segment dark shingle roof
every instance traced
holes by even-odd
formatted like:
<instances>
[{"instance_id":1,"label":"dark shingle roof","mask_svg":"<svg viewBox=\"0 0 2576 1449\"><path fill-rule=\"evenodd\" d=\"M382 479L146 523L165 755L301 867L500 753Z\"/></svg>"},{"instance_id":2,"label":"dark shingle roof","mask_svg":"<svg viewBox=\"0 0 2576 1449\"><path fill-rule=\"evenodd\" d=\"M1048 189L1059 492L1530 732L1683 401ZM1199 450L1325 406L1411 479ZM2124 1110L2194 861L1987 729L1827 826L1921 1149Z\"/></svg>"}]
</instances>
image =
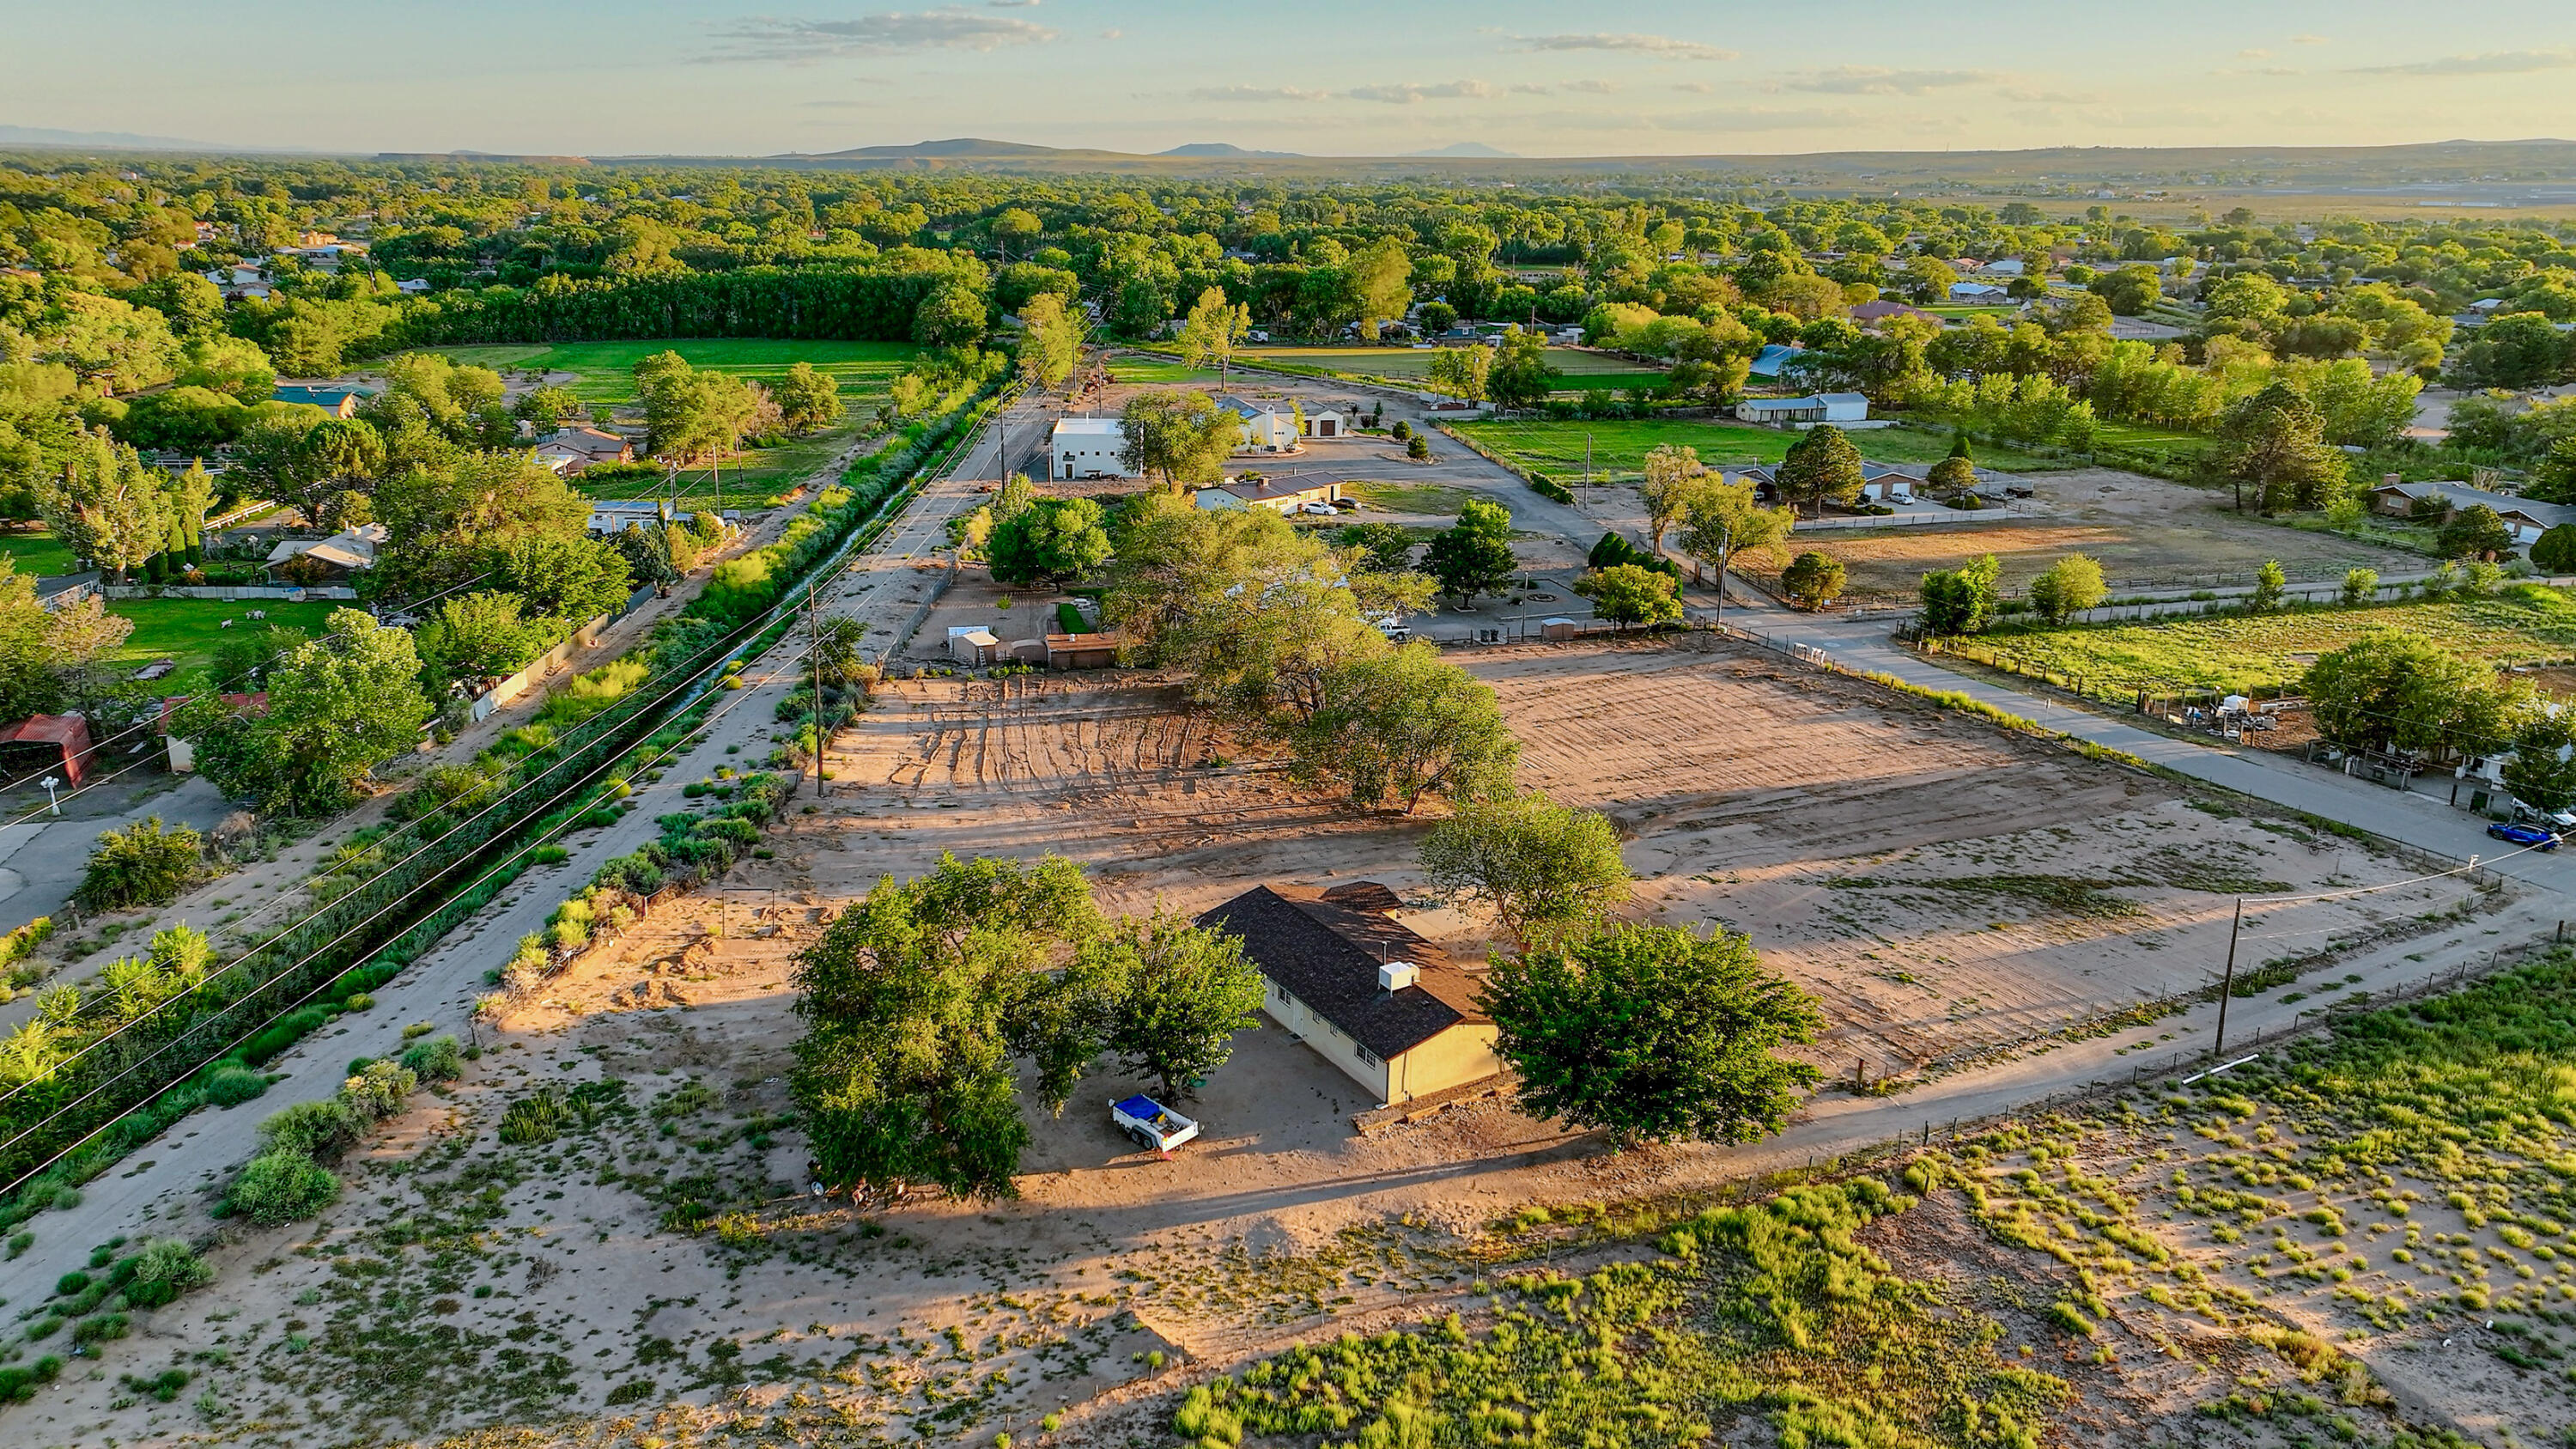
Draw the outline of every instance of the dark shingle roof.
<instances>
[{"instance_id":1,"label":"dark shingle roof","mask_svg":"<svg viewBox=\"0 0 2576 1449\"><path fill-rule=\"evenodd\" d=\"M1474 1004L1474 987L1437 946L1384 915L1340 904L1311 888L1258 886L1202 914L1197 924L1242 936L1247 956L1278 985L1380 1058L1396 1057L1457 1024L1486 1020ZM1417 985L1390 994L1379 989L1379 965L1392 961L1411 961L1420 967ZM1360 895L1354 885L1337 888L1347 896Z\"/></svg>"}]
</instances>

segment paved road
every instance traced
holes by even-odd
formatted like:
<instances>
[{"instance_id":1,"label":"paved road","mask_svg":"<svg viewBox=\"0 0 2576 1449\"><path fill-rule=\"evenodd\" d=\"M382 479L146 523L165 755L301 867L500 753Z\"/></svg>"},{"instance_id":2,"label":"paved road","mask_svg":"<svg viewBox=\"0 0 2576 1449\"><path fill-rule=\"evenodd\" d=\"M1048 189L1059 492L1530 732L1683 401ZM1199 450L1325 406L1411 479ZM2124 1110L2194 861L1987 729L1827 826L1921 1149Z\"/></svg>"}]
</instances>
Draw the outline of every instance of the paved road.
<instances>
[{"instance_id":1,"label":"paved road","mask_svg":"<svg viewBox=\"0 0 2576 1449\"><path fill-rule=\"evenodd\" d=\"M521 935L541 929L546 916L604 862L658 837L657 816L693 807L681 790L726 764L739 768L766 755L776 729L773 710L785 692L802 687L801 633L792 633L747 672L745 688L724 695L694 744L670 760L658 784L637 780L630 811L610 826L563 837L569 860L523 875L501 898L376 994L377 1006L304 1043L269 1067L286 1075L251 1105L196 1113L168 1137L137 1153L146 1165L112 1171L84 1187L85 1203L71 1215L44 1213L26 1224L38 1241L25 1255L0 1265L0 1302L36 1303L62 1274L83 1265L90 1245L116 1234L185 1234L204 1229L196 1198L256 1151L258 1122L283 1107L332 1095L350 1058L397 1053L405 1024L426 1021L464 1036L477 998L489 991L484 974L507 963ZM925 487L875 545L850 561L825 592L826 607L876 626L900 627L936 581L912 565L944 540L945 520L979 494L1001 462L989 427L944 476ZM1022 402L1012 411L1033 436L1042 433L1043 402Z\"/></svg>"}]
</instances>

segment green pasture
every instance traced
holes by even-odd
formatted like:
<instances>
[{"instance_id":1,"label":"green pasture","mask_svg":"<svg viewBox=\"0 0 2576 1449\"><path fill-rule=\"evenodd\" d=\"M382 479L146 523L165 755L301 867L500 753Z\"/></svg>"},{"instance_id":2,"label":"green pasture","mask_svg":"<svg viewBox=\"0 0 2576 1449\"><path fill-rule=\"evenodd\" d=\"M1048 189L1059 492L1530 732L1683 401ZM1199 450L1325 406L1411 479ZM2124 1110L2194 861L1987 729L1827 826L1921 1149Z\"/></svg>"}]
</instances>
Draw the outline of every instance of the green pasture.
<instances>
[{"instance_id":1,"label":"green pasture","mask_svg":"<svg viewBox=\"0 0 2576 1449\"><path fill-rule=\"evenodd\" d=\"M1588 438L1593 471L1618 482L1642 478L1645 455L1658 446L1690 446L1711 467L1779 463L1797 437L1796 433L1722 421L1653 419L1598 421L1511 420L1454 424L1456 430L1521 468L1570 477L1582 475ZM1901 427L1851 433L1852 440L1868 461L1896 464L1929 463L1947 455L1953 442L1949 433ZM2050 466L2016 450L1990 445L1975 449L1980 464L2008 470Z\"/></svg>"},{"instance_id":2,"label":"green pasture","mask_svg":"<svg viewBox=\"0 0 2576 1449\"><path fill-rule=\"evenodd\" d=\"M456 362L506 371L568 372L578 375L567 387L586 402L622 405L635 401L632 369L639 360L666 351L677 351L696 368L728 372L763 383L783 377L796 362L807 362L838 381L846 404L856 409L860 400L884 397L892 381L921 350L909 343L745 338L578 342L554 344L485 344L432 349Z\"/></svg>"},{"instance_id":3,"label":"green pasture","mask_svg":"<svg viewBox=\"0 0 2576 1449\"><path fill-rule=\"evenodd\" d=\"M135 628L125 643L109 657L138 667L155 659L172 659L182 673L211 664L215 650L225 637L223 620L236 620L235 630L261 627L247 617L254 608L266 611L264 625L293 628L318 636L333 609L355 607L344 602L229 601L167 598L114 601L107 606L110 613L133 622Z\"/></svg>"},{"instance_id":4,"label":"green pasture","mask_svg":"<svg viewBox=\"0 0 2576 1449\"><path fill-rule=\"evenodd\" d=\"M2351 643L2374 629L2394 628L2497 667L2576 658L2576 596L2539 585L2518 585L2495 597L2441 599L2352 608L2328 607L2273 614L2184 619L2003 634L1975 640L1968 652L2021 671L2079 678L2098 692L2247 689L2281 685L2299 678L2318 655Z\"/></svg>"},{"instance_id":5,"label":"green pasture","mask_svg":"<svg viewBox=\"0 0 2576 1449\"><path fill-rule=\"evenodd\" d=\"M77 571L76 561L68 548L53 537L48 529L40 528L31 531L0 534L0 553L11 557L16 574L33 577L57 576Z\"/></svg>"}]
</instances>

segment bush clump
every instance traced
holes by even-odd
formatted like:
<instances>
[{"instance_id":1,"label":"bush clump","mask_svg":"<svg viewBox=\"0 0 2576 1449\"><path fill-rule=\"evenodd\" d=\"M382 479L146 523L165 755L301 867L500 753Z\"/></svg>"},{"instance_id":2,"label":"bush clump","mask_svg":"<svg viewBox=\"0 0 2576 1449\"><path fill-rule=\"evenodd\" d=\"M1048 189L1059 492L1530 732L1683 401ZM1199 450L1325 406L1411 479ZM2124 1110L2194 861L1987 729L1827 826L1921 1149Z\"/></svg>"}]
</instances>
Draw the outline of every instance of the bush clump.
<instances>
[{"instance_id":1,"label":"bush clump","mask_svg":"<svg viewBox=\"0 0 2576 1449\"><path fill-rule=\"evenodd\" d=\"M229 1108L255 1099L264 1094L268 1084L266 1076L234 1062L219 1066L205 1079L204 1090L206 1100L220 1107Z\"/></svg>"},{"instance_id":2,"label":"bush clump","mask_svg":"<svg viewBox=\"0 0 2576 1449\"><path fill-rule=\"evenodd\" d=\"M83 879L73 898L86 911L99 912L166 903L177 898L194 881L203 861L203 839L196 830L183 826L168 829L157 815L123 829L102 832L86 864Z\"/></svg>"},{"instance_id":3,"label":"bush clump","mask_svg":"<svg viewBox=\"0 0 2576 1449\"><path fill-rule=\"evenodd\" d=\"M251 1160L236 1179L226 1199L233 1214L261 1227L279 1226L313 1216L337 1198L341 1185L336 1175L307 1156L291 1151L273 1150Z\"/></svg>"}]
</instances>

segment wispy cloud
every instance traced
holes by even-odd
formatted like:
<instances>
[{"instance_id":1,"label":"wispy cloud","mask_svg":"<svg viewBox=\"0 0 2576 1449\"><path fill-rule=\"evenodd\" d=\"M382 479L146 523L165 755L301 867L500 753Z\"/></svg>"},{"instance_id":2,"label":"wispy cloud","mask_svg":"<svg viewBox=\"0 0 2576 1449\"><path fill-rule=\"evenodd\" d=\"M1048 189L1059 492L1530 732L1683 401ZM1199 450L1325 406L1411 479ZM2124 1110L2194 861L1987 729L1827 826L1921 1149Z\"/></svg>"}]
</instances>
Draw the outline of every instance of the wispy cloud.
<instances>
[{"instance_id":1,"label":"wispy cloud","mask_svg":"<svg viewBox=\"0 0 2576 1449\"><path fill-rule=\"evenodd\" d=\"M1641 53L1677 59L1726 60L1736 59L1738 53L1705 43L1643 33L1587 33L1513 37L1525 49L1535 51L1570 51L1591 50Z\"/></svg>"},{"instance_id":2,"label":"wispy cloud","mask_svg":"<svg viewBox=\"0 0 2576 1449\"><path fill-rule=\"evenodd\" d=\"M1190 99L1201 101L1230 102L1319 102L1333 99L1334 93L1328 90L1312 90L1294 87L1262 87L1246 85L1198 88L1188 93Z\"/></svg>"},{"instance_id":3,"label":"wispy cloud","mask_svg":"<svg viewBox=\"0 0 2576 1449\"><path fill-rule=\"evenodd\" d=\"M1860 119L1849 111L1805 110L1779 110L1749 107L1729 107L1644 116L1635 119L1653 129L1665 131L1700 131L1731 133L1801 130L1831 130L1845 127Z\"/></svg>"},{"instance_id":4,"label":"wispy cloud","mask_svg":"<svg viewBox=\"0 0 2576 1449\"><path fill-rule=\"evenodd\" d=\"M798 61L940 49L983 51L1055 40L1057 31L1030 21L953 7L921 12L888 12L841 20L782 17L749 17L714 32L725 48L716 58L729 60Z\"/></svg>"},{"instance_id":5,"label":"wispy cloud","mask_svg":"<svg viewBox=\"0 0 2576 1449\"><path fill-rule=\"evenodd\" d=\"M1968 70L1907 70L1859 66L1845 66L1789 78L1779 83L1786 89L1825 94L1858 95L1921 95L1934 90L1978 84L1999 79L1994 73Z\"/></svg>"},{"instance_id":6,"label":"wispy cloud","mask_svg":"<svg viewBox=\"0 0 2576 1449\"><path fill-rule=\"evenodd\" d=\"M2576 49L2547 49L2460 55L2419 62L2350 68L2345 73L2368 75L2460 76L2527 73L2576 68Z\"/></svg>"},{"instance_id":7,"label":"wispy cloud","mask_svg":"<svg viewBox=\"0 0 2576 1449\"><path fill-rule=\"evenodd\" d=\"M2082 105L2099 103L2105 97L2095 92L2074 92L2015 86L2007 86L1997 92L2000 98L2017 104Z\"/></svg>"},{"instance_id":8,"label":"wispy cloud","mask_svg":"<svg viewBox=\"0 0 2576 1449\"><path fill-rule=\"evenodd\" d=\"M1568 82L1563 85L1564 90L1571 93L1594 94L1611 94L1623 89L1618 82L1601 79L1586 79Z\"/></svg>"},{"instance_id":9,"label":"wispy cloud","mask_svg":"<svg viewBox=\"0 0 2576 1449\"><path fill-rule=\"evenodd\" d=\"M1406 83L1354 87L1344 93L1350 99L1390 104L1409 105L1436 99L1486 99L1498 94L1496 87L1480 80L1462 80L1430 85Z\"/></svg>"},{"instance_id":10,"label":"wispy cloud","mask_svg":"<svg viewBox=\"0 0 2576 1449\"><path fill-rule=\"evenodd\" d=\"M2273 53L2269 50L2262 48L2248 48L2240 50L2237 54L2239 59L2269 59Z\"/></svg>"}]
</instances>

